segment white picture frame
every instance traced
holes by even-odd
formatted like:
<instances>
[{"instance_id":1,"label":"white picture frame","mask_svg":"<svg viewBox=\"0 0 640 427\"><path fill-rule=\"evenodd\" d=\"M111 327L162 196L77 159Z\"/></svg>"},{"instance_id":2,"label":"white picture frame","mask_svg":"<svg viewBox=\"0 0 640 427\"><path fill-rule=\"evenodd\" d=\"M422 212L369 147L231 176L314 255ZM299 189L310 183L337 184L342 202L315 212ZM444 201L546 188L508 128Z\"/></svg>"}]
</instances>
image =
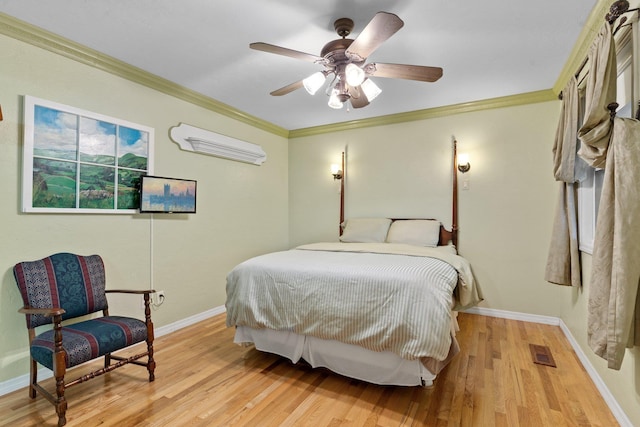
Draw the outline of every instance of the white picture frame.
<instances>
[{"instance_id":1,"label":"white picture frame","mask_svg":"<svg viewBox=\"0 0 640 427\"><path fill-rule=\"evenodd\" d=\"M72 213L129 214L139 212L139 176L153 174L154 128L31 96L24 95L24 130L22 188L22 211L28 213Z\"/></svg>"}]
</instances>

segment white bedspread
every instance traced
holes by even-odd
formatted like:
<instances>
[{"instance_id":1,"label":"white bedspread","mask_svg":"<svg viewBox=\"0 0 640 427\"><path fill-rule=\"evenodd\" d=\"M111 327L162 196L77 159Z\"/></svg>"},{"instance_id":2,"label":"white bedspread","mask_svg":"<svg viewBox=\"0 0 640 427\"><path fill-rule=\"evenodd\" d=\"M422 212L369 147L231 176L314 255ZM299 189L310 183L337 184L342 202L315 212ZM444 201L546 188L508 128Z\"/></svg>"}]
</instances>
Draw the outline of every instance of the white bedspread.
<instances>
[{"instance_id":1,"label":"white bedspread","mask_svg":"<svg viewBox=\"0 0 640 427\"><path fill-rule=\"evenodd\" d=\"M468 288L464 295L476 295L471 269L466 261L445 248L422 248L408 245L333 243L306 245L292 250L272 253L253 258L240 264L230 272L227 278L227 326L241 325L250 327L292 331L296 333L358 345L373 351L391 351L404 359L445 360L449 354L452 342L451 329L451 310L455 286Z\"/></svg>"}]
</instances>

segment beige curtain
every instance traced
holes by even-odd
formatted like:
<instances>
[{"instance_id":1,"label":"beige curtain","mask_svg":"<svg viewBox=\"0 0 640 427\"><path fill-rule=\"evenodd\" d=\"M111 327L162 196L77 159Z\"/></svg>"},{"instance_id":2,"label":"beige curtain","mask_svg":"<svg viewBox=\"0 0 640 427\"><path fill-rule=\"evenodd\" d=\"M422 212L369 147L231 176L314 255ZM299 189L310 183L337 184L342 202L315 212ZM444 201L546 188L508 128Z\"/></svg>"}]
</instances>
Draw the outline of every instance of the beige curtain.
<instances>
[{"instance_id":1,"label":"beige curtain","mask_svg":"<svg viewBox=\"0 0 640 427\"><path fill-rule=\"evenodd\" d=\"M632 119L615 118L612 136L606 155L605 172L594 242L592 276L589 288L588 313L588 342L594 352L608 361L608 367L619 370L625 353L625 347L631 347L634 343L640 345L640 336L634 333L637 316L640 312L640 301L638 294L638 286L640 279L640 122Z\"/></svg>"},{"instance_id":2,"label":"beige curtain","mask_svg":"<svg viewBox=\"0 0 640 427\"><path fill-rule=\"evenodd\" d=\"M578 132L582 144L578 154L593 167L605 167L605 172L595 233L591 281L589 285L588 310L588 343L595 353L607 360L609 368L620 369L626 347L634 341L634 326L638 301L638 285L640 281L640 172L640 124L636 120L619 118L612 120L606 107L616 99L616 56L611 27L605 23L598 36L589 54L590 68L586 91L586 113L584 123Z\"/></svg>"},{"instance_id":3,"label":"beige curtain","mask_svg":"<svg viewBox=\"0 0 640 427\"><path fill-rule=\"evenodd\" d=\"M579 96L576 78L572 78L563 91L563 99L561 112L553 148L554 176L559 183L559 193L552 234L545 272L545 280L554 284L581 286L581 270L580 266L577 221L576 194L574 186L577 144L577 129L579 118Z\"/></svg>"},{"instance_id":4,"label":"beige curtain","mask_svg":"<svg viewBox=\"0 0 640 427\"><path fill-rule=\"evenodd\" d=\"M608 145L612 128L612 123L607 105L616 101L616 82L617 74L615 46L611 26L606 22L601 29L589 53L588 60L590 68L587 78L586 91L585 95L586 99L585 116L583 124L577 133L582 143L578 155L594 168L603 168L605 164Z\"/></svg>"},{"instance_id":5,"label":"beige curtain","mask_svg":"<svg viewBox=\"0 0 640 427\"><path fill-rule=\"evenodd\" d=\"M579 114L579 103L578 84L576 78L572 77L562 92L562 103L561 114L556 133L553 149L554 171L554 177L559 181L571 183L574 182L575 172L574 174L577 146L577 138Z\"/></svg>"}]
</instances>

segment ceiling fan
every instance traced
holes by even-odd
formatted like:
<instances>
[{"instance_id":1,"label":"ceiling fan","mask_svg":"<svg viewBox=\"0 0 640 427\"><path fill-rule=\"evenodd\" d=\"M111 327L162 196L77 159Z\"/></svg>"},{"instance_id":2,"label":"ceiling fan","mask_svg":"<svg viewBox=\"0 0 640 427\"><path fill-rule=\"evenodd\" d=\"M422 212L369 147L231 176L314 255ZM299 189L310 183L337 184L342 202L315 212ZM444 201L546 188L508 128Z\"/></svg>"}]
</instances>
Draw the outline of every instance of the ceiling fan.
<instances>
[{"instance_id":1,"label":"ceiling fan","mask_svg":"<svg viewBox=\"0 0 640 427\"><path fill-rule=\"evenodd\" d=\"M303 87L312 95L325 85L328 76L333 76L326 90L329 100L328 105L339 110L348 100L355 109L364 107L380 94L382 90L368 77L396 78L429 82L434 82L442 76L443 68L423 66L372 62L365 64L368 57L385 41L398 31L405 24L397 15L386 12L378 12L355 39L345 38L353 31L354 21L348 18L340 18L334 22L334 27L338 35L343 38L331 41L324 45L319 56L261 42L251 43L250 48L323 65L325 69L303 79L269 93L274 96L282 96Z\"/></svg>"}]
</instances>

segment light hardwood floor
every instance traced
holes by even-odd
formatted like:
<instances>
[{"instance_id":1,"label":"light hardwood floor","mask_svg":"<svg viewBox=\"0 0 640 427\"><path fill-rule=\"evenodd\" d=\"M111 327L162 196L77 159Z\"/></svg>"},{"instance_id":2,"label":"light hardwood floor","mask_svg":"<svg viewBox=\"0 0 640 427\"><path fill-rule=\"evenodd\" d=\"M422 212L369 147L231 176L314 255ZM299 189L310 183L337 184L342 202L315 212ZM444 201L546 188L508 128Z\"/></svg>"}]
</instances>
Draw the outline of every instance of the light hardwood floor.
<instances>
[{"instance_id":1,"label":"light hardwood floor","mask_svg":"<svg viewBox=\"0 0 640 427\"><path fill-rule=\"evenodd\" d=\"M559 327L467 314L459 315L461 351L440 374L432 388L377 386L345 378L323 370L296 365L276 356L237 346L232 343L233 330L224 327L224 314L156 339L156 382L147 383L145 369L137 366L127 366L68 390L67 426L294 426L542 426L614 426L618 424L579 361ZM0 426L55 426L58 419L52 406L41 395L31 401L25 388L0 398ZM557 364L556 368L533 364L528 343L548 346Z\"/></svg>"}]
</instances>

